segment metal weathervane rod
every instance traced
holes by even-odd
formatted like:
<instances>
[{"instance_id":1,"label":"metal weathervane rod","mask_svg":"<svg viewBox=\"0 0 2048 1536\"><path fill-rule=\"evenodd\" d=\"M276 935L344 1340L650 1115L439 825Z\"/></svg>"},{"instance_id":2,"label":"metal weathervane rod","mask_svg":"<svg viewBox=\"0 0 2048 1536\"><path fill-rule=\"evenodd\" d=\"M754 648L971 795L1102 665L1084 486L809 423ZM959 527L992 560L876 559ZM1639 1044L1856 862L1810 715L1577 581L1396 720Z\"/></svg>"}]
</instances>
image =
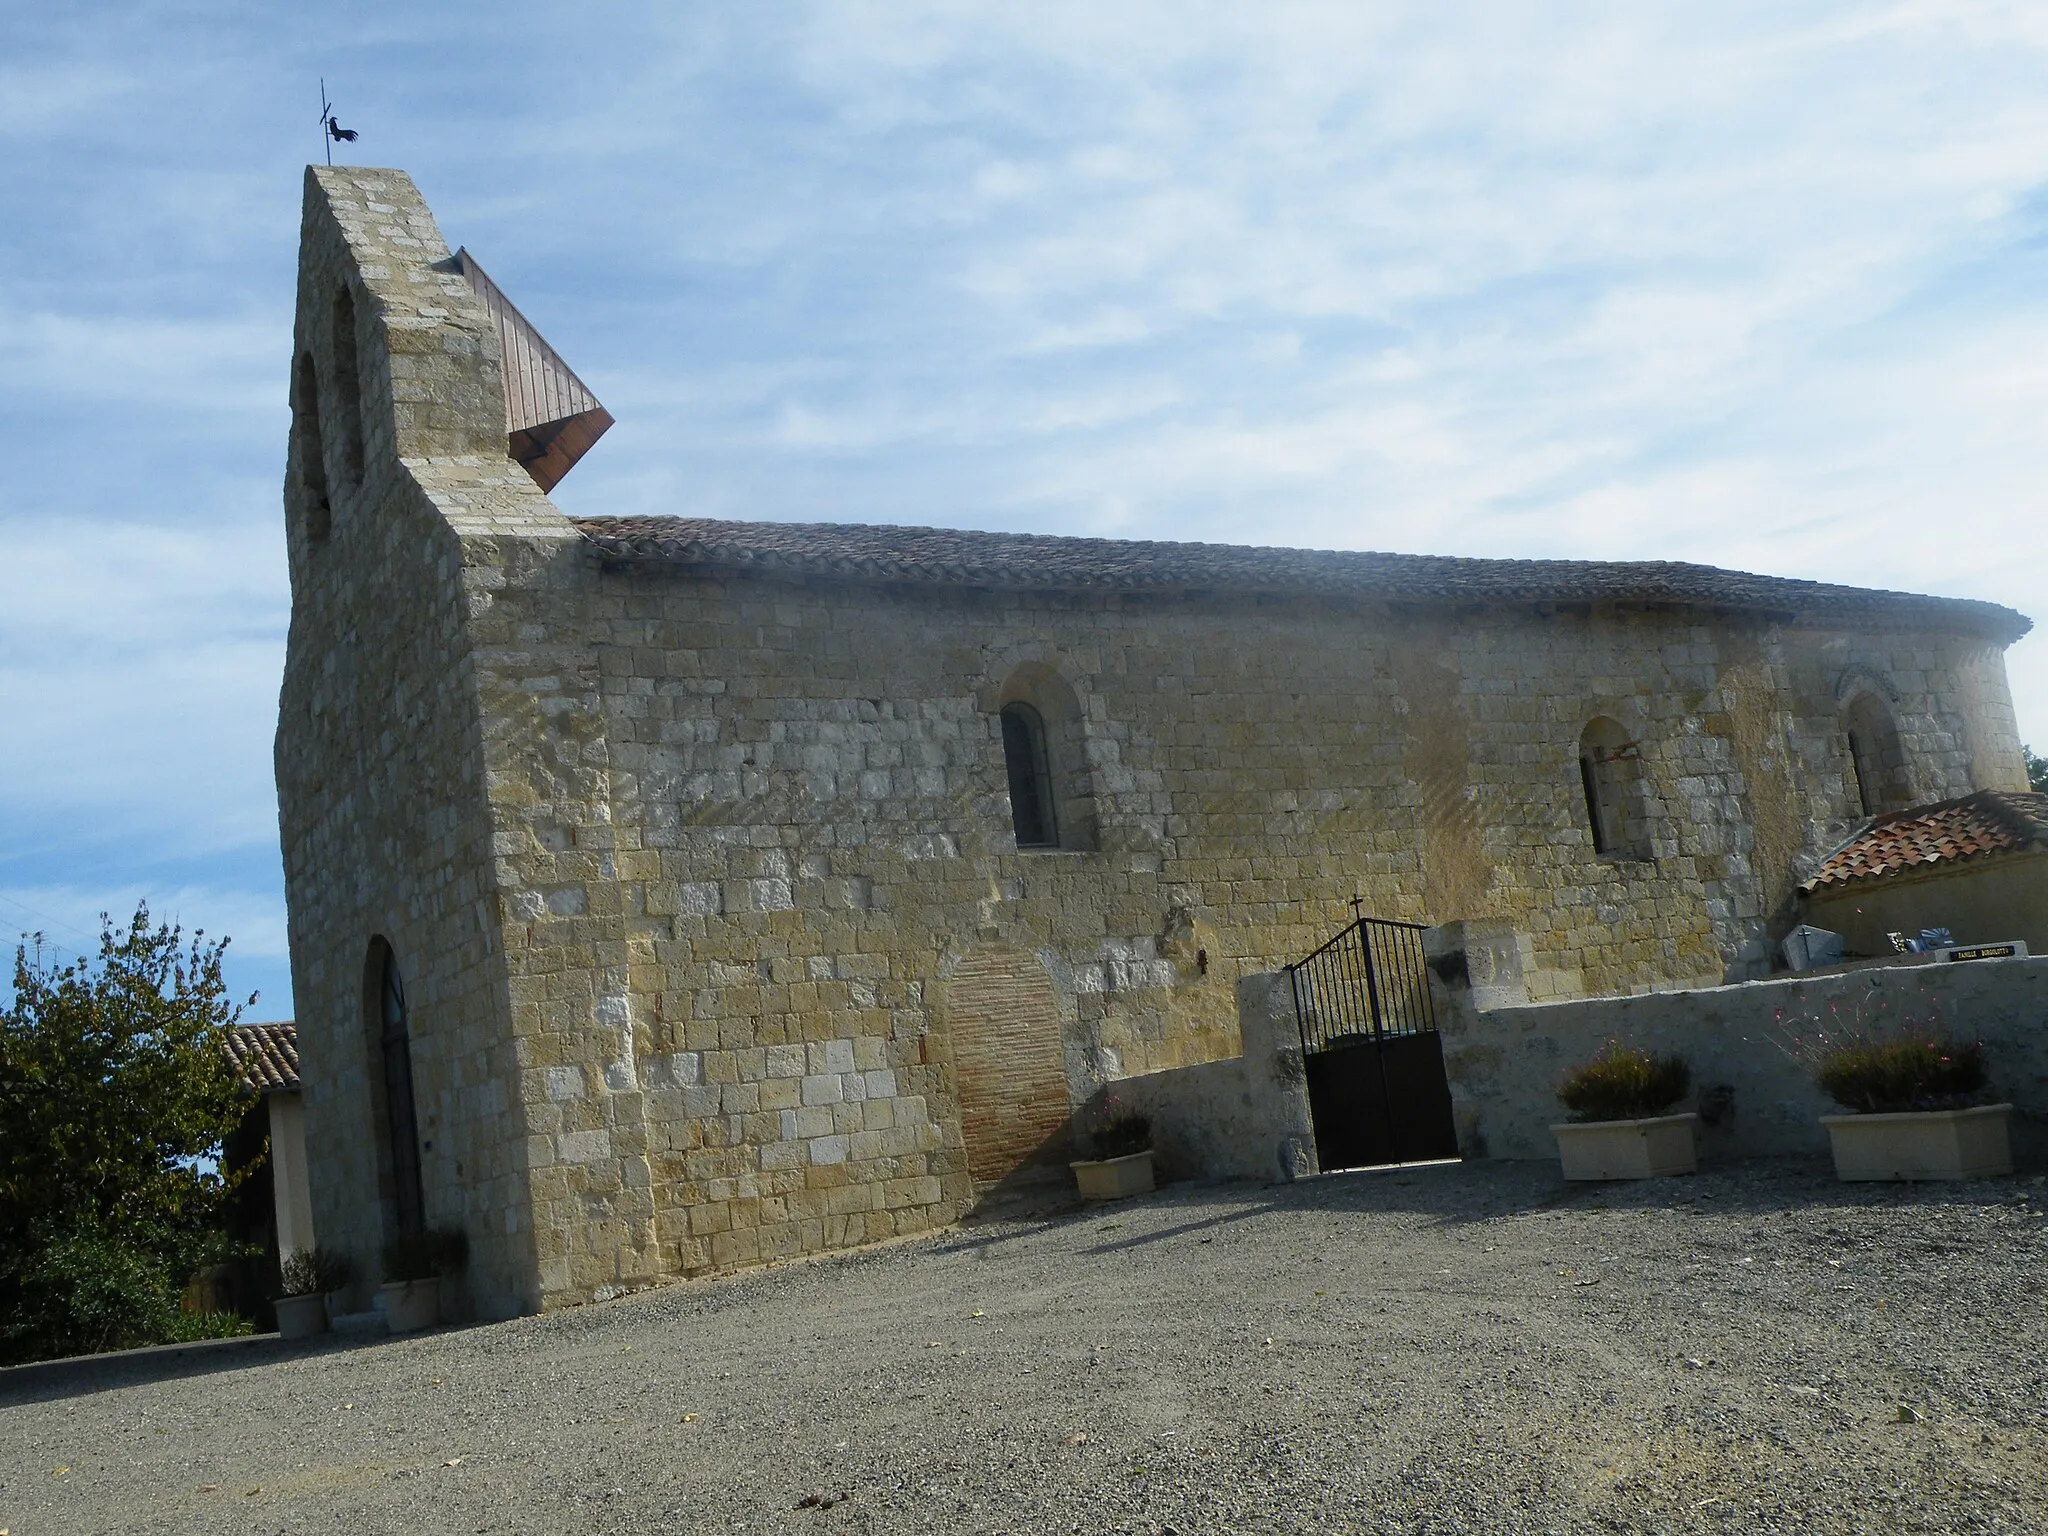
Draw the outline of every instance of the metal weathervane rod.
<instances>
[{"instance_id":1,"label":"metal weathervane rod","mask_svg":"<svg viewBox=\"0 0 2048 1536\"><path fill-rule=\"evenodd\" d=\"M335 142L353 143L358 137L357 130L345 128L335 119L332 107L325 90L324 77L320 81L321 107L320 124L323 130L323 145L328 166L332 165L332 147Z\"/></svg>"}]
</instances>

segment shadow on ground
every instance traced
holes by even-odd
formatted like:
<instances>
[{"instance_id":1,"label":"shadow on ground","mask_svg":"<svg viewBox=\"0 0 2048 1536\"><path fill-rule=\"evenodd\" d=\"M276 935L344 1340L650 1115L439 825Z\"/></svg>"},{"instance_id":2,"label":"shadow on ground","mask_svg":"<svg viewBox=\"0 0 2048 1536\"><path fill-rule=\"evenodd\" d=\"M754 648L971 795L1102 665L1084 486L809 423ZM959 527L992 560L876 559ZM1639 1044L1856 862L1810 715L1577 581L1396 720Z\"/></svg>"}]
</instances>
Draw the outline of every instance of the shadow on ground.
<instances>
[{"instance_id":1,"label":"shadow on ground","mask_svg":"<svg viewBox=\"0 0 2048 1536\"><path fill-rule=\"evenodd\" d=\"M927 1238L934 1253L991 1256L1004 1245L1065 1224L1103 1234L1086 1252L1098 1255L1148 1248L1289 1214L1406 1214L1441 1229L1469 1228L1555 1210L1684 1211L1762 1218L1815 1209L1872 1210L1905 1205L1979 1207L2038 1190L2048 1178L2037 1174L1946 1184L1846 1184L1836 1181L1825 1159L1795 1158L1728 1163L1687 1177L1636 1182L1566 1183L1553 1163L1451 1162L1334 1172L1279 1186L1249 1182L1178 1183L1114 1204L1082 1205L1065 1170L1044 1168L985 1189L975 1209L956 1228ZM215 1375L391 1342L381 1336L283 1342L274 1334L34 1363L0 1369L0 1407L53 1401L139 1385ZM821 1264L862 1262L872 1250L851 1250L806 1261ZM551 1323L571 1328L602 1306L558 1314ZM755 1271L707 1283L714 1286L762 1276Z\"/></svg>"},{"instance_id":2,"label":"shadow on ground","mask_svg":"<svg viewBox=\"0 0 2048 1536\"><path fill-rule=\"evenodd\" d=\"M243 1338L151 1347L102 1355L64 1358L0 1368L0 1407L50 1401L128 1387L224 1373L273 1364L282 1360L353 1347L358 1341L327 1335L302 1342L285 1343L273 1334Z\"/></svg>"}]
</instances>

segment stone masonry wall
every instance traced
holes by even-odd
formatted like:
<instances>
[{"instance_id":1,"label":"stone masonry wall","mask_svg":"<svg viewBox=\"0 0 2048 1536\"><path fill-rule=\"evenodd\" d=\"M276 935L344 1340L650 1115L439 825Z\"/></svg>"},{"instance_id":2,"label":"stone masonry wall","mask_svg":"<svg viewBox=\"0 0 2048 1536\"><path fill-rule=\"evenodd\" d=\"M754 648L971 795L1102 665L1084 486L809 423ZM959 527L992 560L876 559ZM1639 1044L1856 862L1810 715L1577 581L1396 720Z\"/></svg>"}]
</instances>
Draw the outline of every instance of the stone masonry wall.
<instances>
[{"instance_id":1,"label":"stone masonry wall","mask_svg":"<svg viewBox=\"0 0 2048 1536\"><path fill-rule=\"evenodd\" d=\"M962 1119L961 1039L984 1020L948 1008L948 977L988 946L1037 959L1052 987L1071 1103L1116 1080L1236 1056L1233 982L1312 948L1347 919L1354 894L1381 915L1428 919L1450 901L1527 927L1537 995L1654 990L1763 969L1772 895L1758 871L1759 825L1769 830L1772 871L1853 818L1843 768L1822 749L1845 657L1887 677L1923 784L1942 793L1972 781L1964 724L1943 700L1968 648L1936 636L1846 636L1654 612L1493 611L1446 620L1333 601L1075 596L759 579L703 570L602 569L590 558L524 595L529 651L575 658L574 737L594 766L561 814L616 853L571 881L556 867L527 880L535 964L551 943L603 945L625 957L607 1033L630 1019L633 1053L559 1072L549 1092L580 1115L631 1100L652 1243L633 1250L646 1275L703 1271L908 1231L951 1218L973 1198ZM1010 831L996 707L1021 668L1056 671L1080 700L1100 844L1094 852L1017 852ZM1593 855L1575 766L1579 730L1596 712L1619 718L1641 743L1655 859L1623 862ZM589 1050L573 1010L547 1047L550 1060ZM591 1140L577 1154L616 1166L618 1145Z\"/></svg>"},{"instance_id":2,"label":"stone masonry wall","mask_svg":"<svg viewBox=\"0 0 2048 1536\"><path fill-rule=\"evenodd\" d=\"M1249 974L1237 983L1236 994L1244 1046L1243 1055L1124 1078L1106 1086L1102 1098L1114 1096L1120 1111L1144 1114L1150 1123L1157 1175L1162 1179L1289 1181L1318 1171L1301 1040L1290 982L1285 972Z\"/></svg>"},{"instance_id":3,"label":"stone masonry wall","mask_svg":"<svg viewBox=\"0 0 2048 1536\"><path fill-rule=\"evenodd\" d=\"M538 1306L522 1118L506 984L471 615L477 596L497 579L488 557L494 536L574 537L503 450L502 414L495 332L460 278L431 268L448 253L415 189L398 172L340 168L308 172L295 350L313 369L294 368L294 426L284 498L294 605L275 750L315 1227L320 1241L354 1255L364 1303L392 1224L389 1160L378 1110L381 1076L369 959L374 937L393 945L407 995L427 1220L464 1229L471 1243L470 1284L453 1299L496 1314ZM331 405L350 393L342 373L354 354L354 425ZM354 336L336 336L337 295L347 291Z\"/></svg>"},{"instance_id":4,"label":"stone masonry wall","mask_svg":"<svg viewBox=\"0 0 2048 1536\"><path fill-rule=\"evenodd\" d=\"M1839 1111L1813 1084L1796 1046L1824 1030L1904 1024L1932 1025L1984 1042L1993 1098L2015 1103L2012 1131L2015 1158L2035 1168L2048 1158L2048 959L1905 965L1626 998L1600 998L1492 1008L1474 1007L1470 990L1451 988L1442 1009L1446 1064L1463 1155L1547 1159L1558 1155L1550 1126L1564 1118L1553 1092L1566 1073L1617 1040L1654 1052L1682 1054L1692 1067L1695 1103L1701 1094L1727 1093L1726 1107L1700 1128L1702 1156L1713 1158L1783 1155L1826 1156L1829 1142L1818 1116Z\"/></svg>"}]
</instances>

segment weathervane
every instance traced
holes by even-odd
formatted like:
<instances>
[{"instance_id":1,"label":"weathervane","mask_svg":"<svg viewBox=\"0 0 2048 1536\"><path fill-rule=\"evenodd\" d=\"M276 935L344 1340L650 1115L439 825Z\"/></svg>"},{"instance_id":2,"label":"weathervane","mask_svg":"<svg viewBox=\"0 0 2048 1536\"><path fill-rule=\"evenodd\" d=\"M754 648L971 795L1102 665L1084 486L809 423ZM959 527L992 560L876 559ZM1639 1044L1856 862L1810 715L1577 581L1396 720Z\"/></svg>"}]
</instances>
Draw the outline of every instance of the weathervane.
<instances>
[{"instance_id":1,"label":"weathervane","mask_svg":"<svg viewBox=\"0 0 2048 1536\"><path fill-rule=\"evenodd\" d=\"M323 130L323 142L326 154L326 164L332 166L332 147L334 142L354 142L358 136L358 131L342 127L334 117L332 106L327 97L322 76L320 83L322 106L320 121Z\"/></svg>"}]
</instances>

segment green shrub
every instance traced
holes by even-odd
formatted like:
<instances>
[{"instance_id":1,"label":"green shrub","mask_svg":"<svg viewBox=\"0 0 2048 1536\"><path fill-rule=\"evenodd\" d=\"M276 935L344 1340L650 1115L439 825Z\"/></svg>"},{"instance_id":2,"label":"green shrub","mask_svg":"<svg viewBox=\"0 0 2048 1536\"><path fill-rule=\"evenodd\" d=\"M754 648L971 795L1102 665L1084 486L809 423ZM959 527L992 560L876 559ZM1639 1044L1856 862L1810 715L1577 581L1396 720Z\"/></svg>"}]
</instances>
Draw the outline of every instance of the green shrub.
<instances>
[{"instance_id":1,"label":"green shrub","mask_svg":"<svg viewBox=\"0 0 2048 1536\"><path fill-rule=\"evenodd\" d=\"M163 1341L176 1311L183 1274L164 1262L155 1243L118 1230L113 1224L81 1212L68 1219L54 1216L33 1222L26 1242L10 1259L0 1288L7 1302L0 1320L0 1359L11 1362L115 1350Z\"/></svg>"},{"instance_id":2,"label":"green shrub","mask_svg":"<svg viewBox=\"0 0 2048 1536\"><path fill-rule=\"evenodd\" d=\"M0 1265L0 1361L11 1362L85 1354L227 1334L225 1320L211 1325L216 1331L199 1334L180 1304L185 1281L196 1271L234 1251L220 1236L177 1234L79 1212L34 1223L23 1246ZM235 1332L247 1333L252 1325L243 1318Z\"/></svg>"},{"instance_id":3,"label":"green shrub","mask_svg":"<svg viewBox=\"0 0 2048 1536\"><path fill-rule=\"evenodd\" d=\"M211 1339L246 1337L254 1334L253 1320L231 1311L175 1311L164 1328L164 1342L185 1343Z\"/></svg>"},{"instance_id":4,"label":"green shrub","mask_svg":"<svg viewBox=\"0 0 2048 1536\"><path fill-rule=\"evenodd\" d=\"M223 940L207 945L171 926L152 926L144 907L122 928L103 918L100 953L65 965L47 957L40 941L15 948L12 1000L0 1012L0 1364L161 1342L171 1336L184 1283L199 1269L235 1255L225 1233L228 1206L247 1169L224 1170L220 1156L253 1101L235 1077L220 1031L239 1017L222 980Z\"/></svg>"},{"instance_id":5,"label":"green shrub","mask_svg":"<svg viewBox=\"0 0 2048 1536\"><path fill-rule=\"evenodd\" d=\"M1663 1114L1685 1097L1690 1085L1690 1069L1684 1060L1676 1056L1658 1057L1614 1042L1599 1056L1579 1067L1561 1083L1556 1093L1575 1121L1583 1122L1650 1118Z\"/></svg>"},{"instance_id":6,"label":"green shrub","mask_svg":"<svg viewBox=\"0 0 2048 1536\"><path fill-rule=\"evenodd\" d=\"M1815 1065L1815 1081L1840 1106L1861 1114L1961 1108L1984 1087L1986 1076L1982 1047L1977 1042L1959 1043L1929 1034L1907 1033L1880 1039L1857 1039L1830 1047Z\"/></svg>"}]
</instances>

